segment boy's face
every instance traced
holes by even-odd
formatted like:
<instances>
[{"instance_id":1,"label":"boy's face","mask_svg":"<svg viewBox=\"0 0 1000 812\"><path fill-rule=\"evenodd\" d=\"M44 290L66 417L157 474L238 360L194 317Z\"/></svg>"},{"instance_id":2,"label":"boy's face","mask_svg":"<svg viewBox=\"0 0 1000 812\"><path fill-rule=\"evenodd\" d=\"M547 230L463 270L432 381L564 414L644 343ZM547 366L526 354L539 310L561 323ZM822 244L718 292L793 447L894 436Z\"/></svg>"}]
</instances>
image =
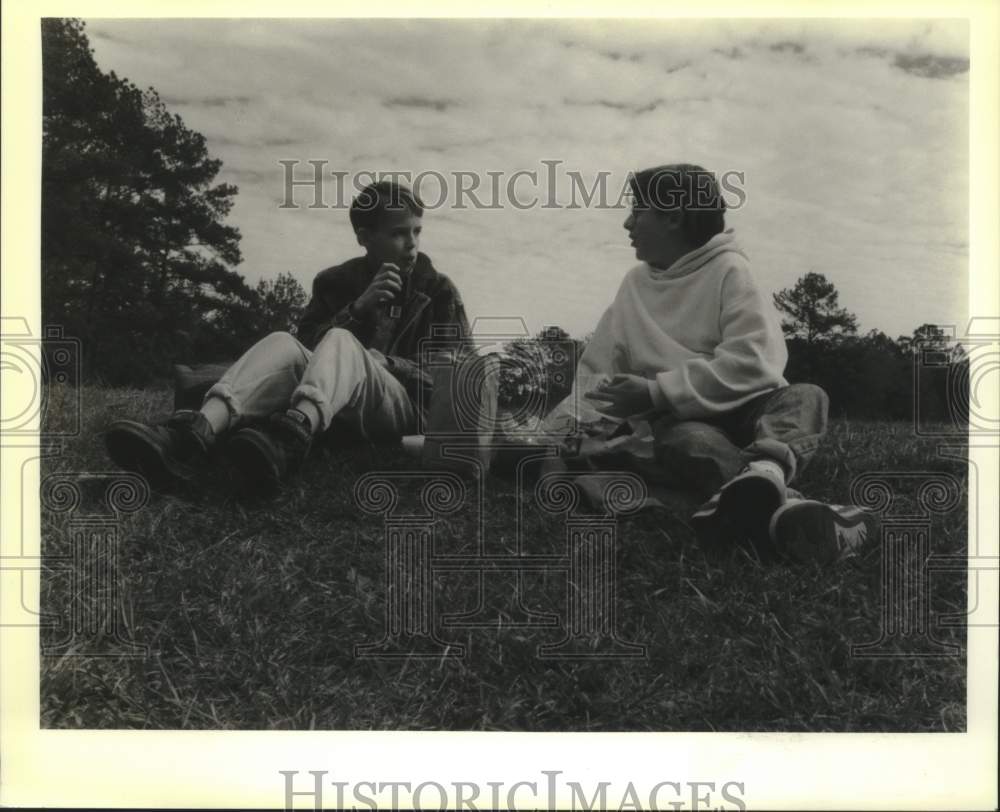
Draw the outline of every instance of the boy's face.
<instances>
[{"instance_id":1,"label":"boy's face","mask_svg":"<svg viewBox=\"0 0 1000 812\"><path fill-rule=\"evenodd\" d=\"M631 244L634 247L637 259L644 261L655 267L664 268L669 267L676 257L681 234L680 227L682 215L678 212L667 212L635 204L623 225L629 233Z\"/></svg>"},{"instance_id":2,"label":"boy's face","mask_svg":"<svg viewBox=\"0 0 1000 812\"><path fill-rule=\"evenodd\" d=\"M384 212L377 226L373 228L360 228L357 232L357 242L366 249L368 257L377 268L385 262L397 265L403 272L411 269L416 260L422 228L422 219L407 210Z\"/></svg>"}]
</instances>

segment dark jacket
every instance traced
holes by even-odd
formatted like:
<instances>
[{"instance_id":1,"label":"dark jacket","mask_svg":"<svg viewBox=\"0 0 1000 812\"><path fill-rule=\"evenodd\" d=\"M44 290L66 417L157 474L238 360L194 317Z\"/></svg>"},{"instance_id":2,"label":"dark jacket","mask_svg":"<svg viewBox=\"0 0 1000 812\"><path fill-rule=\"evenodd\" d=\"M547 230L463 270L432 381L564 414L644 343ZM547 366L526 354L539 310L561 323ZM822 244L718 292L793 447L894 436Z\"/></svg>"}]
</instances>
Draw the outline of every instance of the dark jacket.
<instances>
[{"instance_id":1,"label":"dark jacket","mask_svg":"<svg viewBox=\"0 0 1000 812\"><path fill-rule=\"evenodd\" d=\"M439 344L461 344L470 336L470 330L459 291L446 276L436 271L427 255L420 252L399 300L401 314L380 330L378 322L389 318L389 307L381 307L370 317L358 321L350 311L350 306L366 289L375 273L362 256L319 272L314 281L312 297L299 324L297 338L312 351L325 333L332 328L343 328L353 333L365 348L377 350L386 356L389 370L406 388L412 401L429 403L430 376L420 366L418 354L424 339L424 350L433 342Z\"/></svg>"}]
</instances>

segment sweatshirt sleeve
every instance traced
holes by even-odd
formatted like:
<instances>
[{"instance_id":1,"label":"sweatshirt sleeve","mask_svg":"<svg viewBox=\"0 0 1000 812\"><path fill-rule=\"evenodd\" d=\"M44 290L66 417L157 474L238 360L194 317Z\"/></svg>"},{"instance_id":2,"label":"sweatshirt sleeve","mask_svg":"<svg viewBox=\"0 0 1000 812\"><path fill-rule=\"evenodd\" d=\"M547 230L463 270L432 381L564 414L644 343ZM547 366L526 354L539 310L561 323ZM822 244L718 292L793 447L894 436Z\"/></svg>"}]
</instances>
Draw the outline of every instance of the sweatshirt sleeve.
<instances>
[{"instance_id":1,"label":"sweatshirt sleeve","mask_svg":"<svg viewBox=\"0 0 1000 812\"><path fill-rule=\"evenodd\" d=\"M747 268L737 265L729 270L722 283L719 323L721 338L711 357L698 357L687 360L678 367L656 374L656 382L670 412L681 419L695 419L716 416L732 410L760 394L786 385L783 373L788 356L784 337L773 309L754 283Z\"/></svg>"},{"instance_id":2,"label":"sweatshirt sleeve","mask_svg":"<svg viewBox=\"0 0 1000 812\"><path fill-rule=\"evenodd\" d=\"M600 319L591 336L584 351L578 360L577 368L576 381L583 383L602 373L608 374L613 368L615 353L615 341L613 333L612 324L614 317L614 309L613 305L607 308Z\"/></svg>"}]
</instances>

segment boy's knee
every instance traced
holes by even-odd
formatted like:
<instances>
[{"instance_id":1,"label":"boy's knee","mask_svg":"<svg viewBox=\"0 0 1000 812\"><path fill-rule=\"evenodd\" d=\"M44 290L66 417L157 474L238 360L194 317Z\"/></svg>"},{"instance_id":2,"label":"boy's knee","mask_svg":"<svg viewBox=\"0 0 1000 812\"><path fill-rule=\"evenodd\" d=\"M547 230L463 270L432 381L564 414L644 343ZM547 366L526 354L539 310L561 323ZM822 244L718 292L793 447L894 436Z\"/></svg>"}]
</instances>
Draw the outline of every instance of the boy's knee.
<instances>
[{"instance_id":1,"label":"boy's knee","mask_svg":"<svg viewBox=\"0 0 1000 812\"><path fill-rule=\"evenodd\" d=\"M823 404L827 404L829 400L827 394L823 388L816 384L810 383L793 383L788 386L787 390L796 393L798 397Z\"/></svg>"},{"instance_id":2,"label":"boy's knee","mask_svg":"<svg viewBox=\"0 0 1000 812\"><path fill-rule=\"evenodd\" d=\"M659 451L677 457L685 457L700 456L718 445L720 429L703 423L685 421L655 431L656 444Z\"/></svg>"},{"instance_id":3,"label":"boy's knee","mask_svg":"<svg viewBox=\"0 0 1000 812\"><path fill-rule=\"evenodd\" d=\"M269 334L260 342L266 345L271 352L282 357L286 358L290 361L297 362L304 359L304 347L294 336L287 332L283 331L277 331Z\"/></svg>"},{"instance_id":4,"label":"boy's knee","mask_svg":"<svg viewBox=\"0 0 1000 812\"><path fill-rule=\"evenodd\" d=\"M785 397L811 408L825 418L829 409L829 398L825 390L816 384L808 383L794 383L779 391L783 392Z\"/></svg>"},{"instance_id":5,"label":"boy's knee","mask_svg":"<svg viewBox=\"0 0 1000 812\"><path fill-rule=\"evenodd\" d=\"M323 336L317 346L317 351L322 347L333 347L342 348L346 346L361 346L354 334L343 328L334 327L327 331Z\"/></svg>"}]
</instances>

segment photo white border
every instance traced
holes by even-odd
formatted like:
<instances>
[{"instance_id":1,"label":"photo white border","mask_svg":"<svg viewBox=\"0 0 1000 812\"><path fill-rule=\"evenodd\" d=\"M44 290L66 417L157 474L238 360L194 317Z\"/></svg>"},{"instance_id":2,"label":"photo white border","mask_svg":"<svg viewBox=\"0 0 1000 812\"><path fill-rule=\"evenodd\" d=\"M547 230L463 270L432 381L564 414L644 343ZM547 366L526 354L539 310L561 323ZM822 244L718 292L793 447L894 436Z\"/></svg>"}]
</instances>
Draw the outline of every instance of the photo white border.
<instances>
[{"instance_id":1,"label":"photo white border","mask_svg":"<svg viewBox=\"0 0 1000 812\"><path fill-rule=\"evenodd\" d=\"M26 806L282 807L285 783L278 770L326 770L339 781L527 781L543 779L541 770L563 770L560 781L613 781L609 796L617 802L626 783L648 787L660 781L743 781L743 799L750 809L993 809L997 803L997 628L968 628L968 730L964 734L556 733L67 731L39 730L39 629L0 627L0 805ZM437 1L421 9L420 17L514 16L597 17L964 17L970 19L970 312L973 316L998 317L1000 253L998 249L998 97L998 4L991 2L701 2L643 2L538 4L529 2L466 3ZM55 2L25 3L3 0L2 315L25 317L35 335L41 330L39 289L41 96L40 17L331 17L331 4L305 1ZM28 560L39 555L37 465L24 493L20 491L21 467L29 452L5 446L1 474L2 555ZM979 471L978 501L979 555L997 556L997 449L984 445L969 452ZM415 7L405 3L338 3L335 17L411 17ZM16 571L0 571L0 617L19 616L21 595ZM996 577L979 575L979 599L997 607ZM24 583L27 595L38 596L39 572L26 571ZM296 806L312 809L310 798L301 797ZM994 392L986 411L998 414ZM970 572L970 596L977 575Z\"/></svg>"}]
</instances>

